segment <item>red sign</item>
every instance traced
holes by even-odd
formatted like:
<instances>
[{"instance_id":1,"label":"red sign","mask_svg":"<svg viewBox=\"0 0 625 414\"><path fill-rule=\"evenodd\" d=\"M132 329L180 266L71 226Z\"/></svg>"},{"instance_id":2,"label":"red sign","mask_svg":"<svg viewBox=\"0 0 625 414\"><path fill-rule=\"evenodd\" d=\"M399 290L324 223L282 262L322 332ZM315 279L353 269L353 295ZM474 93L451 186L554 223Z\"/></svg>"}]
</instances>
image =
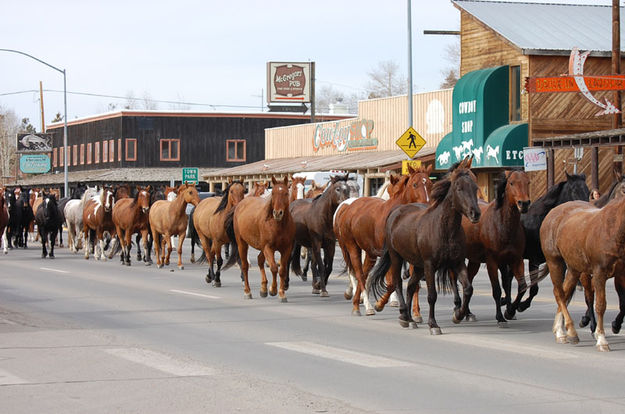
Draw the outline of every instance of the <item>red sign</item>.
<instances>
[{"instance_id":1,"label":"red sign","mask_svg":"<svg viewBox=\"0 0 625 414\"><path fill-rule=\"evenodd\" d=\"M531 93L556 92L581 92L574 76L558 76L556 77L549 77L527 78L525 87L526 91ZM625 75L608 75L604 76L583 76L584 83L589 91L625 90Z\"/></svg>"},{"instance_id":2,"label":"red sign","mask_svg":"<svg viewBox=\"0 0 625 414\"><path fill-rule=\"evenodd\" d=\"M276 67L275 75L273 80L275 88L276 94L287 97L291 100L295 97L304 93L306 82L306 78L304 74L304 68L296 65L285 65ZM302 95L301 100L305 99ZM280 97L276 97L276 99L281 99Z\"/></svg>"}]
</instances>

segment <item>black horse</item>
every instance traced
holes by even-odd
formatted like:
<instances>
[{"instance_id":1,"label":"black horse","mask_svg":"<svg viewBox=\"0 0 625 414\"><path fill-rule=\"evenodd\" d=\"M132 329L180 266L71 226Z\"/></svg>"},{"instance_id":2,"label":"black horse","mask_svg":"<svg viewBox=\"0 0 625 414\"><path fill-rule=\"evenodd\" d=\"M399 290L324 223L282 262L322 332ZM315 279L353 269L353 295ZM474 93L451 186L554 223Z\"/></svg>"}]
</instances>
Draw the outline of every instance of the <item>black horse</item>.
<instances>
[{"instance_id":1,"label":"black horse","mask_svg":"<svg viewBox=\"0 0 625 414\"><path fill-rule=\"evenodd\" d=\"M48 239L50 244L49 258L54 258L54 246L59 228L62 224L61 217L58 207L56 198L54 194L44 193L42 202L38 208L35 217L36 222L42 245L42 258L48 256L47 246Z\"/></svg>"},{"instance_id":2,"label":"black horse","mask_svg":"<svg viewBox=\"0 0 625 414\"><path fill-rule=\"evenodd\" d=\"M538 276L539 266L545 262L540 241L539 231L542 223L547 214L555 207L566 202L577 200L588 201L590 192L586 182L585 174L576 174L570 175L566 172L566 181L560 182L549 189L546 193L531 204L527 213L521 214L521 221L525 234L526 243L523 257L529 261L529 268L531 280L529 284L529 296L525 301L521 301L524 291L519 295L506 315L507 320L513 318L516 311L522 312L529 308L532 300L538 293L538 281L547 274ZM511 287L513 276L511 270L507 267L500 269L502 276L502 285L507 298L511 298ZM507 303L506 299L502 299L502 304Z\"/></svg>"},{"instance_id":3,"label":"black horse","mask_svg":"<svg viewBox=\"0 0 625 414\"><path fill-rule=\"evenodd\" d=\"M19 215L19 220L16 245L19 247L27 248L28 235L28 231L30 224L34 219L34 214L32 208L30 204L29 195L29 191L23 190L19 198L16 202L17 210L19 210L18 217Z\"/></svg>"},{"instance_id":4,"label":"black horse","mask_svg":"<svg viewBox=\"0 0 625 414\"><path fill-rule=\"evenodd\" d=\"M17 198L15 194L15 189L5 191L5 196L7 205L7 209L9 216L9 221L7 225L6 233L7 239L7 244L9 249L13 249L13 246L18 247L17 240L17 236L19 233L19 227L21 220L21 211L17 207Z\"/></svg>"}]
</instances>

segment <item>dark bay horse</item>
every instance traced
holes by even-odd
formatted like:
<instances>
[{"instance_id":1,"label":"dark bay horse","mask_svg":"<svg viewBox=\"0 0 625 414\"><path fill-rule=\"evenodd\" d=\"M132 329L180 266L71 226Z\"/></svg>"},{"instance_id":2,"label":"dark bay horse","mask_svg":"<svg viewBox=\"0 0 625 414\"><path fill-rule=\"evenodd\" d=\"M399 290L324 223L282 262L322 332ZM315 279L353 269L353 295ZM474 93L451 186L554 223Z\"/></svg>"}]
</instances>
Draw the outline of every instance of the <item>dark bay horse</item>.
<instances>
[{"instance_id":1,"label":"dark bay horse","mask_svg":"<svg viewBox=\"0 0 625 414\"><path fill-rule=\"evenodd\" d=\"M42 253L41 257L44 258L49 255L50 258L54 258L54 247L57 235L62 222L62 217L57 205L57 201L54 194L46 193L42 194L42 201L36 212L35 219L42 245ZM50 246L50 252L48 253L46 245L49 239Z\"/></svg>"},{"instance_id":2,"label":"dark bay horse","mask_svg":"<svg viewBox=\"0 0 625 414\"><path fill-rule=\"evenodd\" d=\"M177 235L178 237L178 268L181 270L185 269L182 263L182 248L187 226L187 219L185 211L187 203L197 206L200 201L199 196L194 184L187 184L186 182L177 187L176 196L173 201L163 200L156 201L151 207L149 213L149 222L155 246L157 259L157 264L158 268L162 268L164 264L169 264L169 260L172 249L171 237ZM167 253L165 256L165 249L161 242L167 243Z\"/></svg>"},{"instance_id":3,"label":"dark bay horse","mask_svg":"<svg viewBox=\"0 0 625 414\"><path fill-rule=\"evenodd\" d=\"M125 197L116 201L112 211L112 218L121 247L121 252L122 264L131 266L130 255L132 235L137 232L141 235L146 259L151 255L148 249L148 215L150 207L151 186L141 187L137 186L134 198ZM136 248L140 250L139 243Z\"/></svg>"},{"instance_id":4,"label":"dark bay horse","mask_svg":"<svg viewBox=\"0 0 625 414\"><path fill-rule=\"evenodd\" d=\"M301 246L308 248L308 252L312 257L313 281L313 293L319 293L324 297L329 296L326 287L327 281L331 272L334 258L336 239L333 228L333 216L339 204L349 197L350 189L347 185L348 175L331 177L329 188L314 199L301 199L292 201L288 207L296 225L295 240L296 246L293 250L290 262L295 273L301 276L302 272L299 263ZM324 254L323 263L321 257L321 248Z\"/></svg>"},{"instance_id":5,"label":"dark bay horse","mask_svg":"<svg viewBox=\"0 0 625 414\"><path fill-rule=\"evenodd\" d=\"M481 263L486 263L488 273L496 306L496 318L500 327L505 327L507 322L500 309L501 295L501 286L499 282L499 269L510 267L514 276L517 280L520 292L525 289L523 253L525 248L525 234L520 220L521 214L527 212L530 205L528 175L522 171L505 171L499 178L496 188L496 195L495 200L488 204L480 204L483 218L477 223L472 223L464 217L462 223L466 236L469 279L471 283L478 271ZM507 302L506 316L511 319L514 315L513 306L518 306L520 299L520 293L513 305L508 297ZM467 316L472 320L476 317L469 311ZM459 299L456 293L455 301L457 306Z\"/></svg>"},{"instance_id":6,"label":"dark bay horse","mask_svg":"<svg viewBox=\"0 0 625 414\"><path fill-rule=\"evenodd\" d=\"M337 209L334 217L333 228L343 255L344 260L349 271L357 280L356 292L353 296L353 315L360 315L360 300L361 294L365 289L366 278L370 270L374 266L376 258L382 254L385 240L385 225L388 215L393 208L401 204L406 204L416 202L429 203L432 184L429 178L431 165L427 169L423 168L415 170L409 167L409 175L399 177L391 176L391 181L393 193L387 201L377 197L350 198L344 201ZM366 293L364 299L367 315L376 314ZM364 267L361 258L363 250L365 254ZM381 300L388 300L389 294Z\"/></svg>"},{"instance_id":7,"label":"dark bay horse","mask_svg":"<svg viewBox=\"0 0 625 414\"><path fill-rule=\"evenodd\" d=\"M16 217L19 219L16 246L27 248L29 226L34 221L34 214L30 204L29 193L28 191L22 191L16 202L16 206L19 213Z\"/></svg>"},{"instance_id":8,"label":"dark bay horse","mask_svg":"<svg viewBox=\"0 0 625 414\"><path fill-rule=\"evenodd\" d=\"M19 227L21 220L21 210L18 209L17 204L18 197L16 195L14 189L5 189L5 194L7 210L9 219L7 224L6 233L7 244L8 248L12 249L14 244L18 248L17 238L19 231Z\"/></svg>"},{"instance_id":9,"label":"dark bay horse","mask_svg":"<svg viewBox=\"0 0 625 414\"><path fill-rule=\"evenodd\" d=\"M468 279L467 269L464 261L466 254L465 236L461 224L463 216L468 218L472 223L478 222L481 214L477 201L477 185L469 173L469 169L458 168L435 184L431 194L433 202L429 205L415 203L398 206L391 211L385 224L385 248L381 258L373 269L371 275L374 290L378 296L386 286L385 277L390 268L392 284L397 294L400 305L400 324L405 328L413 321L411 313L411 302L419 280L425 276L428 294L430 334L435 335L442 333L435 319L435 305L437 298L434 276L438 273L439 286L449 288L451 281L449 275L450 271L454 273L462 283L464 299L461 308L455 310L454 319L458 321L463 319L468 311L468 302L472 293L472 287ZM404 300L401 274L404 261L409 262L414 268L408 283L407 291L408 303Z\"/></svg>"},{"instance_id":10,"label":"dark bay horse","mask_svg":"<svg viewBox=\"0 0 625 414\"><path fill-rule=\"evenodd\" d=\"M238 181L234 181L225 188L223 197L213 197L202 200L195 209L193 213L193 225L201 242L204 253L200 260L208 258L209 263L208 272L205 278L207 283L212 283L216 287L220 287L221 283L220 278L223 261L221 254L222 246L230 243L231 241L227 234L225 224L226 218L244 198L245 194L245 188L242 182ZM215 273L214 266L216 260L217 269Z\"/></svg>"},{"instance_id":11,"label":"dark bay horse","mask_svg":"<svg viewBox=\"0 0 625 414\"><path fill-rule=\"evenodd\" d=\"M587 202L579 201L569 202L555 208L547 215L539 232L547 265L554 288L554 295L559 308L554 321L554 332L558 343L578 343L579 340L567 307L567 293L572 292L581 274L592 275L592 283L596 296L595 308L597 316L597 326L595 332L596 346L599 351L610 351L605 335L603 319L606 306L605 285L608 278L615 277L621 279L625 277L625 261L623 257L623 240L625 240L625 196L610 202L600 209ZM561 323L564 316L566 332ZM565 269L568 274L565 281Z\"/></svg>"},{"instance_id":12,"label":"dark bay horse","mask_svg":"<svg viewBox=\"0 0 625 414\"><path fill-rule=\"evenodd\" d=\"M84 248L84 258L88 259L91 248L91 244L94 243L94 257L98 260L106 260L104 253L105 240L104 239L105 233L112 235L115 231L115 227L112 220L112 210L115 202L112 188L106 185L93 197L85 201L83 208L83 220Z\"/></svg>"},{"instance_id":13,"label":"dark bay horse","mask_svg":"<svg viewBox=\"0 0 625 414\"><path fill-rule=\"evenodd\" d=\"M287 301L286 292L289 283L288 264L295 237L295 225L289 210L288 176L282 181L278 181L272 176L273 186L271 196L266 199L259 197L248 197L241 201L228 216L226 227L229 238L236 246L224 268L232 266L238 259L241 263L241 270L244 282L244 292L247 299L252 298L248 277L249 264L247 254L249 246L259 250L258 263L262 279L260 293L260 297L266 297L268 291L267 287L268 283L264 267L266 259L269 264L273 279L269 294L273 296L278 293L282 303ZM274 255L277 250L280 254L280 265L276 264ZM278 292L277 283L278 271L280 278L280 287Z\"/></svg>"}]
</instances>

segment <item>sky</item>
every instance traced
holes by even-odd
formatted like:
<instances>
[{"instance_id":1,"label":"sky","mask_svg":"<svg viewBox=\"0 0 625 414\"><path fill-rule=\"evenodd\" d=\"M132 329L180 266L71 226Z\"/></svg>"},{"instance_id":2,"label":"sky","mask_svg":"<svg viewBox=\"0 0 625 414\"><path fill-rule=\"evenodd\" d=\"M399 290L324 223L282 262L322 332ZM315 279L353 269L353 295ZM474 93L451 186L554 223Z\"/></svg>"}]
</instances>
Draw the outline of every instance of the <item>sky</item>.
<instances>
[{"instance_id":1,"label":"sky","mask_svg":"<svg viewBox=\"0 0 625 414\"><path fill-rule=\"evenodd\" d=\"M315 61L317 89L328 86L345 94L364 93L371 72L383 61L394 61L403 73L408 73L407 0L326 0L304 1L269 0L139 1L99 0L3 1L0 17L0 48L20 50L67 72L67 120L108 112L110 103L120 108L126 104L126 95L175 103L156 103L159 110L186 109L200 111L238 112L259 112L266 104L266 62L271 61ZM19 118L28 117L37 130L41 129L39 82L43 81L45 121L49 124L57 112L63 113L63 74L20 54L0 51L0 108L13 110ZM446 52L447 46L457 41L456 36L424 35L423 30L459 30L460 13L449 0L412 0L412 44L414 93L437 90L444 77L444 71L451 67ZM588 4L611 4L611 0L551 0L538 2ZM74 93L116 96L123 98L85 96ZM202 105L178 104L174 102L197 103Z\"/></svg>"}]
</instances>

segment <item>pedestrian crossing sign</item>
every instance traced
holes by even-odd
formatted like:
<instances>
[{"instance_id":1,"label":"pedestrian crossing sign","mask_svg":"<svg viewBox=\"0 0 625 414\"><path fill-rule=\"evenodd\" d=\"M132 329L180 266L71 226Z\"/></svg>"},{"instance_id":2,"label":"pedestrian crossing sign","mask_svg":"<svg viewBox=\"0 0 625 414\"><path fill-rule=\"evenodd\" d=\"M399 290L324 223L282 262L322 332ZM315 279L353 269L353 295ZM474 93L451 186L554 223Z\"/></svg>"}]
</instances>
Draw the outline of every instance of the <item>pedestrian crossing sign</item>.
<instances>
[{"instance_id":1,"label":"pedestrian crossing sign","mask_svg":"<svg viewBox=\"0 0 625 414\"><path fill-rule=\"evenodd\" d=\"M413 158L426 143L425 139L421 137L417 131L413 127L409 127L401 136L395 143L409 156L407 157Z\"/></svg>"}]
</instances>

